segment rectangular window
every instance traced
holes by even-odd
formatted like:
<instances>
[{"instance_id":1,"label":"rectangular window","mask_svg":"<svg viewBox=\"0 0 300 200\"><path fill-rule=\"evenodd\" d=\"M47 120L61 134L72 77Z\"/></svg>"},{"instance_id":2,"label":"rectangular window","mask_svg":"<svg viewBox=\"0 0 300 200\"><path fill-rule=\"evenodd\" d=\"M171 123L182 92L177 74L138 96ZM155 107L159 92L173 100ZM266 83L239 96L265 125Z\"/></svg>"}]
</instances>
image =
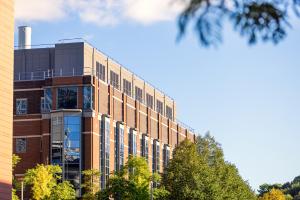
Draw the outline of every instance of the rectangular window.
<instances>
[{"instance_id":1,"label":"rectangular window","mask_svg":"<svg viewBox=\"0 0 300 200\"><path fill-rule=\"evenodd\" d=\"M63 164L63 154L62 156L63 150L63 138L62 134L63 130L63 121L62 123L63 118L61 117L52 117L51 120L51 164L58 165L62 166Z\"/></svg>"},{"instance_id":2,"label":"rectangular window","mask_svg":"<svg viewBox=\"0 0 300 200\"><path fill-rule=\"evenodd\" d=\"M141 156L143 156L146 160L148 163L149 151L149 147L148 140L149 140L147 135L145 134L142 135L141 146Z\"/></svg>"},{"instance_id":3,"label":"rectangular window","mask_svg":"<svg viewBox=\"0 0 300 200\"><path fill-rule=\"evenodd\" d=\"M110 71L110 84L114 87L118 89L119 89L119 75L116 73L112 71Z\"/></svg>"},{"instance_id":4,"label":"rectangular window","mask_svg":"<svg viewBox=\"0 0 300 200\"><path fill-rule=\"evenodd\" d=\"M166 143L164 146L163 162L164 169L165 168L166 168L169 162L170 156L170 148Z\"/></svg>"},{"instance_id":5,"label":"rectangular window","mask_svg":"<svg viewBox=\"0 0 300 200\"><path fill-rule=\"evenodd\" d=\"M22 115L27 114L27 99L25 98L21 99L16 99L16 115Z\"/></svg>"},{"instance_id":6,"label":"rectangular window","mask_svg":"<svg viewBox=\"0 0 300 200\"><path fill-rule=\"evenodd\" d=\"M132 96L132 91L131 82L130 82L125 79L123 79L123 92L129 96Z\"/></svg>"},{"instance_id":7,"label":"rectangular window","mask_svg":"<svg viewBox=\"0 0 300 200\"><path fill-rule=\"evenodd\" d=\"M68 115L64 115L63 120L64 120L63 125L63 145L64 151L63 155L64 161L63 168L64 179L62 180L67 180L73 185L75 190L76 190L77 194L80 194L81 166L81 116Z\"/></svg>"},{"instance_id":8,"label":"rectangular window","mask_svg":"<svg viewBox=\"0 0 300 200\"><path fill-rule=\"evenodd\" d=\"M152 110L153 108L153 96L147 93L146 96L146 101L147 107L151 108Z\"/></svg>"},{"instance_id":9,"label":"rectangular window","mask_svg":"<svg viewBox=\"0 0 300 200\"><path fill-rule=\"evenodd\" d=\"M81 115L77 115L71 114L73 115L64 114L64 116L53 116L51 119L51 164L61 166L63 170L63 180L68 180L74 187L78 196L79 194L80 196L81 164Z\"/></svg>"},{"instance_id":10,"label":"rectangular window","mask_svg":"<svg viewBox=\"0 0 300 200\"><path fill-rule=\"evenodd\" d=\"M157 100L156 111L162 115L163 115L163 103L161 101Z\"/></svg>"},{"instance_id":11,"label":"rectangular window","mask_svg":"<svg viewBox=\"0 0 300 200\"><path fill-rule=\"evenodd\" d=\"M131 129L130 133L129 134L129 154L133 155L134 156L138 155L137 154L137 134L135 130Z\"/></svg>"},{"instance_id":12,"label":"rectangular window","mask_svg":"<svg viewBox=\"0 0 300 200\"><path fill-rule=\"evenodd\" d=\"M153 172L160 172L160 145L158 140L154 140L153 143L153 154L152 169Z\"/></svg>"},{"instance_id":13,"label":"rectangular window","mask_svg":"<svg viewBox=\"0 0 300 200\"><path fill-rule=\"evenodd\" d=\"M40 104L40 109L41 113L46 113L45 108L46 107L45 104L45 98L43 97L41 97Z\"/></svg>"},{"instance_id":14,"label":"rectangular window","mask_svg":"<svg viewBox=\"0 0 300 200\"><path fill-rule=\"evenodd\" d=\"M77 107L77 87L64 87L62 88L58 88L57 91L57 98L58 102L57 103L57 108L60 109L76 109Z\"/></svg>"},{"instance_id":15,"label":"rectangular window","mask_svg":"<svg viewBox=\"0 0 300 200\"><path fill-rule=\"evenodd\" d=\"M105 81L105 66L102 64L98 62L96 62L96 70L97 76L100 80Z\"/></svg>"},{"instance_id":16,"label":"rectangular window","mask_svg":"<svg viewBox=\"0 0 300 200\"><path fill-rule=\"evenodd\" d=\"M117 171L121 170L124 165L124 125L117 123L117 125L115 131L115 170Z\"/></svg>"},{"instance_id":17,"label":"rectangular window","mask_svg":"<svg viewBox=\"0 0 300 200\"><path fill-rule=\"evenodd\" d=\"M94 108L94 104L93 97L94 99L93 87L91 86L84 86L83 89L83 109L88 110L93 110Z\"/></svg>"},{"instance_id":18,"label":"rectangular window","mask_svg":"<svg viewBox=\"0 0 300 200\"><path fill-rule=\"evenodd\" d=\"M167 118L172 120L173 119L173 115L172 108L168 106L166 106L166 116Z\"/></svg>"},{"instance_id":19,"label":"rectangular window","mask_svg":"<svg viewBox=\"0 0 300 200\"><path fill-rule=\"evenodd\" d=\"M26 138L17 138L16 141L16 153L26 153L27 147L27 143Z\"/></svg>"},{"instance_id":20,"label":"rectangular window","mask_svg":"<svg viewBox=\"0 0 300 200\"><path fill-rule=\"evenodd\" d=\"M110 170L109 166L110 158L110 120L108 117L104 117L101 123L101 136L100 143L101 169L101 188L104 189L109 179Z\"/></svg>"},{"instance_id":21,"label":"rectangular window","mask_svg":"<svg viewBox=\"0 0 300 200\"><path fill-rule=\"evenodd\" d=\"M137 101L142 102L143 102L143 90L141 88L137 87L135 87L135 97Z\"/></svg>"},{"instance_id":22,"label":"rectangular window","mask_svg":"<svg viewBox=\"0 0 300 200\"><path fill-rule=\"evenodd\" d=\"M44 113L49 112L52 110L52 92L51 88L46 88L44 91L44 104L43 111Z\"/></svg>"}]
</instances>

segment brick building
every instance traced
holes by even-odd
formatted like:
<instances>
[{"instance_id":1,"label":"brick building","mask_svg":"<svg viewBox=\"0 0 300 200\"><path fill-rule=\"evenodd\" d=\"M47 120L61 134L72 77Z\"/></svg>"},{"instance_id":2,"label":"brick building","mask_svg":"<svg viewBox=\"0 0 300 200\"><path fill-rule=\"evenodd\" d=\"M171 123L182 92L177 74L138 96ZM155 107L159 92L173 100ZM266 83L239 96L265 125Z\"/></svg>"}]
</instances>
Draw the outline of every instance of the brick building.
<instances>
[{"instance_id":1,"label":"brick building","mask_svg":"<svg viewBox=\"0 0 300 200\"><path fill-rule=\"evenodd\" d=\"M186 138L195 139L193 131L176 120L176 104L172 99L84 41L72 43L57 43L53 47L15 50L14 115L14 152L22 158L22 162L18 166L15 172L16 177L22 177L28 168L33 168L37 163L58 164L62 166L64 179L71 181L80 193L81 170L94 168L101 170L101 187L104 188L110 173L124 165L129 154L141 156L146 158L152 171L161 172L169 160L172 150L178 143Z\"/></svg>"},{"instance_id":2,"label":"brick building","mask_svg":"<svg viewBox=\"0 0 300 200\"><path fill-rule=\"evenodd\" d=\"M14 0L0 0L0 78L0 144L0 199L2 200L11 199L12 169L12 152L13 120L12 110L13 108L13 70L14 38Z\"/></svg>"}]
</instances>

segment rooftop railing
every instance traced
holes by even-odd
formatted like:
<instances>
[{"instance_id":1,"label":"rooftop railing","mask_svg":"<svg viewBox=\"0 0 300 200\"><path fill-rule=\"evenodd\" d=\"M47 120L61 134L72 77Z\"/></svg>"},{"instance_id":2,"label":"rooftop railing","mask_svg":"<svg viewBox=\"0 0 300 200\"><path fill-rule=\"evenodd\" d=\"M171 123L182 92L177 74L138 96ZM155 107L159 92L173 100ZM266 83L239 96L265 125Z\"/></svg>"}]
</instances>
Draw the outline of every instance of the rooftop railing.
<instances>
[{"instance_id":1,"label":"rooftop railing","mask_svg":"<svg viewBox=\"0 0 300 200\"><path fill-rule=\"evenodd\" d=\"M175 121L175 122L181 126L182 127L188 130L193 133L195 133L195 129L194 129L188 125L181 121L176 118Z\"/></svg>"}]
</instances>

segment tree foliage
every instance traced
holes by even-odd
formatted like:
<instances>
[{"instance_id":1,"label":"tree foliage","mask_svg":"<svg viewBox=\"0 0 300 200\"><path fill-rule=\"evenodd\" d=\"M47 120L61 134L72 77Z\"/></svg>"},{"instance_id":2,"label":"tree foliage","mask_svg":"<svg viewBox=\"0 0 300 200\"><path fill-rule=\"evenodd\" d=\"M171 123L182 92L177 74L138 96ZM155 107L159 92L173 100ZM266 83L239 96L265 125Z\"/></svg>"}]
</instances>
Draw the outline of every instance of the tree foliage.
<instances>
[{"instance_id":1,"label":"tree foliage","mask_svg":"<svg viewBox=\"0 0 300 200\"><path fill-rule=\"evenodd\" d=\"M167 167L163 177L163 184L168 191L170 192L169 199L183 199L216 200L222 200L226 199L235 200L252 200L256 199L254 193L246 182L239 176L238 171L235 166L224 161L223 152L219 144L211 137L208 135L204 137L198 137L196 145L188 140L184 140L180 145L175 148L172 159Z\"/></svg>"},{"instance_id":2,"label":"tree foliage","mask_svg":"<svg viewBox=\"0 0 300 200\"><path fill-rule=\"evenodd\" d=\"M62 178L58 175L62 173L62 171L60 167L56 165L37 165L35 168L27 170L24 179L25 184L30 185L33 199L38 200L52 199L55 197L60 200L70 199L74 199L75 197L75 192L72 185L70 183L66 182L65 181L59 184L58 183L61 179Z\"/></svg>"},{"instance_id":3,"label":"tree foliage","mask_svg":"<svg viewBox=\"0 0 300 200\"><path fill-rule=\"evenodd\" d=\"M198 155L196 145L185 139L179 146L174 149L173 157L170 161L165 171L162 182L166 189L170 192L169 199L205 199L205 196L212 196L214 192L214 187L211 183L212 181L212 177L209 171L209 166L205 164L203 159Z\"/></svg>"},{"instance_id":4,"label":"tree foliage","mask_svg":"<svg viewBox=\"0 0 300 200\"><path fill-rule=\"evenodd\" d=\"M179 27L179 39L185 33L189 23L193 22L196 31L199 37L201 44L205 46L216 45L222 41L222 29L225 19L227 19L232 23L235 30L243 36L245 36L250 44L256 43L259 39L263 41L271 41L274 43L278 43L286 36L288 27L290 26L288 22L288 14L292 9L296 15L300 16L299 7L300 9L300 0L177 0L186 4L185 8L181 14L178 21Z\"/></svg>"},{"instance_id":5,"label":"tree foliage","mask_svg":"<svg viewBox=\"0 0 300 200\"><path fill-rule=\"evenodd\" d=\"M46 199L49 200L69 200L76 199L75 189L74 191L73 186L70 182L66 181L62 181L64 182L60 183L53 187L53 189L49 198Z\"/></svg>"},{"instance_id":6,"label":"tree foliage","mask_svg":"<svg viewBox=\"0 0 300 200\"><path fill-rule=\"evenodd\" d=\"M244 199L246 200L255 199L255 196L248 183L242 179L242 178L239 174L238 169L233 164L226 162L224 158L224 154L220 144L216 142L214 138L208 133L204 137L198 136L196 144L199 155L204 159L205 163L207 163L214 177L213 181L215 181L216 187L217 198L222 199L240 200Z\"/></svg>"},{"instance_id":7,"label":"tree foliage","mask_svg":"<svg viewBox=\"0 0 300 200\"><path fill-rule=\"evenodd\" d=\"M268 192L266 194L265 192L263 196L258 198L258 200L286 200L285 196L281 190L277 189L273 189L275 188L272 189Z\"/></svg>"},{"instance_id":8,"label":"tree foliage","mask_svg":"<svg viewBox=\"0 0 300 200\"><path fill-rule=\"evenodd\" d=\"M83 181L82 187L84 190L84 195L82 196L82 200L83 199L91 200L96 199L96 195L100 188L99 187L99 181L100 173L98 170L92 169L90 170L86 170L82 172L83 178L84 176Z\"/></svg>"},{"instance_id":9,"label":"tree foliage","mask_svg":"<svg viewBox=\"0 0 300 200\"><path fill-rule=\"evenodd\" d=\"M259 197L262 197L265 193L269 193L272 189L277 189L282 191L285 195L286 200L300 200L300 176L298 176L294 178L293 181L284 183L285 184L264 184L260 185L259 190L258 188Z\"/></svg>"},{"instance_id":10,"label":"tree foliage","mask_svg":"<svg viewBox=\"0 0 300 200\"><path fill-rule=\"evenodd\" d=\"M158 175L154 175L155 179L149 170L148 165L145 159L141 157L134 157L130 156L127 162L123 168L119 171L114 174L110 177L108 187L104 190L98 193L98 199L109 199L109 197L116 199L129 200L141 200L150 198L150 182L153 180L158 181L157 176ZM160 188L161 189L154 192L158 196L167 192Z\"/></svg>"},{"instance_id":11,"label":"tree foliage","mask_svg":"<svg viewBox=\"0 0 300 200\"><path fill-rule=\"evenodd\" d=\"M19 200L19 199L16 193L17 182L15 178L14 177L13 175L13 179L12 181L13 185L12 192L12 200ZM14 170L17 165L21 160L22 159L18 156L14 154L12 156L12 171L14 171Z\"/></svg>"}]
</instances>

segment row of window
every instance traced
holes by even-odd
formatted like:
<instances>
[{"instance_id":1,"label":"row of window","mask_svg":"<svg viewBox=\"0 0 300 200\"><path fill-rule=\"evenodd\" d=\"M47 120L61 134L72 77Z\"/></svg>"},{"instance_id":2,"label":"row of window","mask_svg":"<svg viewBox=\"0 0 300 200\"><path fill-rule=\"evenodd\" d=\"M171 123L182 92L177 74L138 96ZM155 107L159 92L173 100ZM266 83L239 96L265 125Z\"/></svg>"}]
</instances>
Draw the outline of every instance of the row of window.
<instances>
[{"instance_id":1,"label":"row of window","mask_svg":"<svg viewBox=\"0 0 300 200\"><path fill-rule=\"evenodd\" d=\"M108 180L109 180L110 170L110 122L109 118L105 117L102 121L100 126L101 126L100 152L101 157L100 161L101 171L101 188L105 188ZM114 130L115 140L114 149L115 153L114 162L114 170L119 171L124 165L124 126L122 123L118 122ZM160 172L160 144L158 140L153 140L152 171L155 172ZM137 156L137 133L134 129L130 129L128 136L129 136L128 141L128 151L129 155ZM144 157L148 163L149 157L149 140L147 135L143 133L141 140L141 148L140 155ZM165 145L163 149L163 164L165 168L169 162L170 156L170 149L168 145Z\"/></svg>"},{"instance_id":2,"label":"row of window","mask_svg":"<svg viewBox=\"0 0 300 200\"><path fill-rule=\"evenodd\" d=\"M109 83L114 87L120 90L119 75L113 71L110 71L110 81ZM132 84L129 80L123 79L123 92L127 95L132 97L133 96L132 91ZM97 76L103 81L105 81L105 66L98 62L97 61L96 66ZM142 89L136 86L135 87L135 99L140 102L144 103L143 93ZM154 109L154 103L153 96L147 93L146 96L146 104L148 108ZM163 102L162 102L158 100L156 102L156 111L162 115L164 115ZM173 115L172 108L168 106L166 106L166 112L165 114L167 118L172 119L173 119Z\"/></svg>"},{"instance_id":3,"label":"row of window","mask_svg":"<svg viewBox=\"0 0 300 200\"><path fill-rule=\"evenodd\" d=\"M78 102L77 98L78 94L78 88L76 87L62 87L57 89L57 109L76 109L77 107ZM85 110L89 110L94 109L94 103L93 99L94 95L93 87L91 86L84 86L83 89L83 109ZM50 88L46 88L44 91L44 97L41 97L41 112L44 113L50 112L52 108L52 93ZM26 98L18 98L20 99L16 99L16 114L19 115L27 114L28 108L28 102Z\"/></svg>"},{"instance_id":4,"label":"row of window","mask_svg":"<svg viewBox=\"0 0 300 200\"><path fill-rule=\"evenodd\" d=\"M57 89L57 109L76 109L77 107L78 87L61 87ZM94 92L92 86L83 86L83 108L86 110L90 109L94 109ZM49 112L52 108L52 95L51 88L46 88L44 91L44 97L41 97L41 112L44 113ZM26 98L20 98L16 100L16 114L19 115L27 114L28 107L28 103ZM131 82L124 80L124 93L131 96ZM146 103L149 108L153 109L153 96L147 93L146 98ZM141 88L136 87L136 98L139 102L143 100L143 92ZM156 111L162 115L164 110L163 107L163 102L157 100L156 105ZM171 107L166 106L166 117L173 120L173 112Z\"/></svg>"}]
</instances>

